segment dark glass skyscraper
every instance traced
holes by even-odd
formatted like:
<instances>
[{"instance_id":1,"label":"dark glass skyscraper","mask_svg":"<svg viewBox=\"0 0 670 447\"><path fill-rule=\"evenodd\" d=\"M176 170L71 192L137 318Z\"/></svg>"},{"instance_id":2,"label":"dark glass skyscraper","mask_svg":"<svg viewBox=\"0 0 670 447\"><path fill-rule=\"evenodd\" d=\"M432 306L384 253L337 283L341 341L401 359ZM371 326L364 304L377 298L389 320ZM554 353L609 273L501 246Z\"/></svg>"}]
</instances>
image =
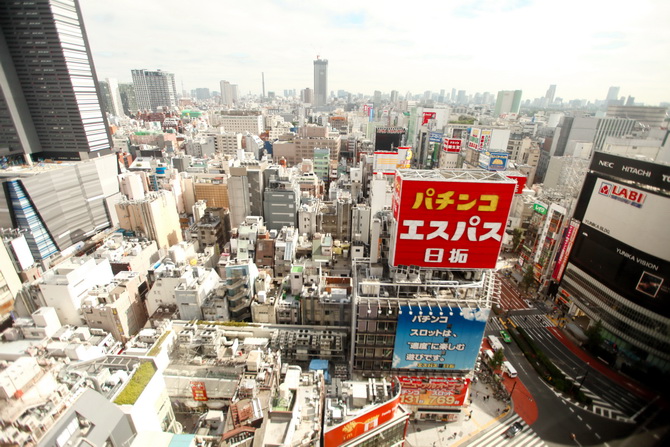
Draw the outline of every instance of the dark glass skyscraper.
<instances>
[{"instance_id":1,"label":"dark glass skyscraper","mask_svg":"<svg viewBox=\"0 0 670 447\"><path fill-rule=\"evenodd\" d=\"M110 152L111 143L106 120L102 112L98 84L78 2L74 0L0 0L0 156L17 157L31 155L33 159L42 158L81 160Z\"/></svg>"}]
</instances>

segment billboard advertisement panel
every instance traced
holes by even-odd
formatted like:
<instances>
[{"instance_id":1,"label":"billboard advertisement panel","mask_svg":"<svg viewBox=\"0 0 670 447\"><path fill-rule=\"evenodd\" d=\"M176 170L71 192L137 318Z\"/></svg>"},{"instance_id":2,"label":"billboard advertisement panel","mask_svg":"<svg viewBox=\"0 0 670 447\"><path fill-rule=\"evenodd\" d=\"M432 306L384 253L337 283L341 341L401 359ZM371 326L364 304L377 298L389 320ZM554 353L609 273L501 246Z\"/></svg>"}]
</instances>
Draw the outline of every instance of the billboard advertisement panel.
<instances>
[{"instance_id":1,"label":"billboard advertisement panel","mask_svg":"<svg viewBox=\"0 0 670 447\"><path fill-rule=\"evenodd\" d=\"M424 125L428 123L430 119L435 119L436 115L436 112L423 112L422 119L422 125Z\"/></svg>"},{"instance_id":2,"label":"billboard advertisement panel","mask_svg":"<svg viewBox=\"0 0 670 447\"><path fill-rule=\"evenodd\" d=\"M408 405L442 406L449 407L461 406L464 404L470 382L470 379L464 378L422 377L412 376L398 376L402 389L400 399L400 403Z\"/></svg>"},{"instance_id":3,"label":"billboard advertisement panel","mask_svg":"<svg viewBox=\"0 0 670 447\"><path fill-rule=\"evenodd\" d=\"M444 138L443 143L443 151L448 152L452 152L459 153L461 150L462 144L462 140L458 139L450 138Z\"/></svg>"},{"instance_id":4,"label":"billboard advertisement panel","mask_svg":"<svg viewBox=\"0 0 670 447\"><path fill-rule=\"evenodd\" d=\"M190 383L193 399L196 401L208 401L206 390L205 383L200 381L191 381Z\"/></svg>"},{"instance_id":5,"label":"billboard advertisement panel","mask_svg":"<svg viewBox=\"0 0 670 447\"><path fill-rule=\"evenodd\" d=\"M396 168L400 169L406 169L410 168L410 163L413 155L412 146L402 146L398 148L398 155Z\"/></svg>"},{"instance_id":6,"label":"billboard advertisement panel","mask_svg":"<svg viewBox=\"0 0 670 447\"><path fill-rule=\"evenodd\" d=\"M670 319L670 308L667 304L670 299L670 262L653 256L615 239L600 231L586 225L582 222L568 261L581 269L616 293L636 304L666 317Z\"/></svg>"},{"instance_id":7,"label":"billboard advertisement panel","mask_svg":"<svg viewBox=\"0 0 670 447\"><path fill-rule=\"evenodd\" d=\"M670 190L670 166L658 164L600 152L594 152L590 167L590 170L610 176L633 181L652 186Z\"/></svg>"},{"instance_id":8,"label":"billboard advertisement panel","mask_svg":"<svg viewBox=\"0 0 670 447\"><path fill-rule=\"evenodd\" d=\"M527 176L517 171L505 171L500 173L507 177L516 181L517 185L515 189L515 194L522 194L523 190L526 186L527 182Z\"/></svg>"},{"instance_id":9,"label":"billboard advertisement panel","mask_svg":"<svg viewBox=\"0 0 670 447\"><path fill-rule=\"evenodd\" d=\"M399 306L402 313L398 316L392 368L427 369L468 370L474 368L490 309L473 309L469 308L455 309L451 312L444 311L444 315L439 315L436 307L431 308L417 304L413 306L410 304L406 306Z\"/></svg>"},{"instance_id":10,"label":"billboard advertisement panel","mask_svg":"<svg viewBox=\"0 0 670 447\"><path fill-rule=\"evenodd\" d=\"M507 166L507 162L509 154L505 152L497 152L483 151L479 157L479 166L484 169L498 171L504 171Z\"/></svg>"},{"instance_id":11,"label":"billboard advertisement panel","mask_svg":"<svg viewBox=\"0 0 670 447\"><path fill-rule=\"evenodd\" d=\"M438 143L442 141L443 139L443 133L437 132L430 132L429 137L429 141L432 142L436 142Z\"/></svg>"},{"instance_id":12,"label":"billboard advertisement panel","mask_svg":"<svg viewBox=\"0 0 670 447\"><path fill-rule=\"evenodd\" d=\"M670 219L670 198L648 192L625 184L599 178L595 182L588 205L583 216L582 223L598 230L639 250L665 260L670 260L670 233L666 224Z\"/></svg>"},{"instance_id":13,"label":"billboard advertisement panel","mask_svg":"<svg viewBox=\"0 0 670 447\"><path fill-rule=\"evenodd\" d=\"M557 256L557 261L551 277L556 281L560 281L563 275L567 261L579 228L579 222L572 218L570 225L566 228L561 247Z\"/></svg>"},{"instance_id":14,"label":"billboard advertisement panel","mask_svg":"<svg viewBox=\"0 0 670 447\"><path fill-rule=\"evenodd\" d=\"M387 151L400 146L402 142L403 135L405 134L405 129L401 127L381 127L376 129L374 151Z\"/></svg>"},{"instance_id":15,"label":"billboard advertisement panel","mask_svg":"<svg viewBox=\"0 0 670 447\"><path fill-rule=\"evenodd\" d=\"M394 246L391 261L392 265L413 265L430 268L479 269L495 268L516 184L511 179L504 183L473 180L444 180L402 178L400 182L396 181L393 199L394 212L397 222L394 229Z\"/></svg>"},{"instance_id":16,"label":"billboard advertisement panel","mask_svg":"<svg viewBox=\"0 0 670 447\"><path fill-rule=\"evenodd\" d=\"M346 421L326 432L324 436L325 445L334 447L345 444L358 437L393 419L400 402L400 395L381 405L371 407L371 409L352 420Z\"/></svg>"}]
</instances>

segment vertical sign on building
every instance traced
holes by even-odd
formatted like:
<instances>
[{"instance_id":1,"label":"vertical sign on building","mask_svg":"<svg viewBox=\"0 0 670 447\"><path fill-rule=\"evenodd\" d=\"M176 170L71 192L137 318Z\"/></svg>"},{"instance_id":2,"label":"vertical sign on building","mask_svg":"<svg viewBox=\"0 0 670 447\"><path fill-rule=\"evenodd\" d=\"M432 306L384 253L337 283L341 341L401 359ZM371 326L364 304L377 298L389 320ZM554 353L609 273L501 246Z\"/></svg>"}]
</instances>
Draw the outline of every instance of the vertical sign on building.
<instances>
[{"instance_id":1,"label":"vertical sign on building","mask_svg":"<svg viewBox=\"0 0 670 447\"><path fill-rule=\"evenodd\" d=\"M198 381L192 381L190 382L192 393L193 399L196 401L207 401L208 399L204 382Z\"/></svg>"}]
</instances>

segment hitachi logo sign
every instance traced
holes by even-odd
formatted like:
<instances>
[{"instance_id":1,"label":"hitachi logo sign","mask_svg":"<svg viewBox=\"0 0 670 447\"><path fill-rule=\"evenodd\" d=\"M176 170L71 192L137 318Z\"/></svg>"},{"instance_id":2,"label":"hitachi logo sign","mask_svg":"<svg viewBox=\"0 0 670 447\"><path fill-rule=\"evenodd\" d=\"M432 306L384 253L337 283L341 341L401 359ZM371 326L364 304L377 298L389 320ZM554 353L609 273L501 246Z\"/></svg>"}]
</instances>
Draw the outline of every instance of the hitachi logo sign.
<instances>
[{"instance_id":1,"label":"hitachi logo sign","mask_svg":"<svg viewBox=\"0 0 670 447\"><path fill-rule=\"evenodd\" d=\"M636 207L641 208L646 198L646 194L634 189L612 184L607 182L602 182L598 192L600 194Z\"/></svg>"},{"instance_id":2,"label":"hitachi logo sign","mask_svg":"<svg viewBox=\"0 0 670 447\"><path fill-rule=\"evenodd\" d=\"M640 169L630 166L622 166L622 171L635 174L638 175L647 177L651 177L652 173L648 170Z\"/></svg>"},{"instance_id":3,"label":"hitachi logo sign","mask_svg":"<svg viewBox=\"0 0 670 447\"><path fill-rule=\"evenodd\" d=\"M612 162L607 161L603 160L599 160L599 165L602 166L609 168L614 169L614 163Z\"/></svg>"}]
</instances>

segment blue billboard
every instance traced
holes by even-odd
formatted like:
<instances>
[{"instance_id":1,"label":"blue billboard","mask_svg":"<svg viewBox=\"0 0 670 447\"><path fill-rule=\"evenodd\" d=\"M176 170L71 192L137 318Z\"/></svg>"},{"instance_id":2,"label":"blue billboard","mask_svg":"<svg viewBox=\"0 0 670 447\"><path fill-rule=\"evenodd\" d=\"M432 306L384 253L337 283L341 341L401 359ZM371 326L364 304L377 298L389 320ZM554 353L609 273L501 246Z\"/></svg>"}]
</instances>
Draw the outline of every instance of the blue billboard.
<instances>
[{"instance_id":1,"label":"blue billboard","mask_svg":"<svg viewBox=\"0 0 670 447\"><path fill-rule=\"evenodd\" d=\"M484 169L492 171L504 171L506 168L509 155L507 152L499 152L481 151L479 158L479 166Z\"/></svg>"},{"instance_id":2,"label":"blue billboard","mask_svg":"<svg viewBox=\"0 0 670 447\"><path fill-rule=\"evenodd\" d=\"M441 143L443 139L443 133L435 132L430 132L429 137L429 142L434 142Z\"/></svg>"},{"instance_id":3,"label":"blue billboard","mask_svg":"<svg viewBox=\"0 0 670 447\"><path fill-rule=\"evenodd\" d=\"M490 310L486 309L452 308L453 316L445 305L440 312L435 304L430 308L426 306L400 306L402 313L398 316L392 368L466 370L473 369L477 358Z\"/></svg>"}]
</instances>

